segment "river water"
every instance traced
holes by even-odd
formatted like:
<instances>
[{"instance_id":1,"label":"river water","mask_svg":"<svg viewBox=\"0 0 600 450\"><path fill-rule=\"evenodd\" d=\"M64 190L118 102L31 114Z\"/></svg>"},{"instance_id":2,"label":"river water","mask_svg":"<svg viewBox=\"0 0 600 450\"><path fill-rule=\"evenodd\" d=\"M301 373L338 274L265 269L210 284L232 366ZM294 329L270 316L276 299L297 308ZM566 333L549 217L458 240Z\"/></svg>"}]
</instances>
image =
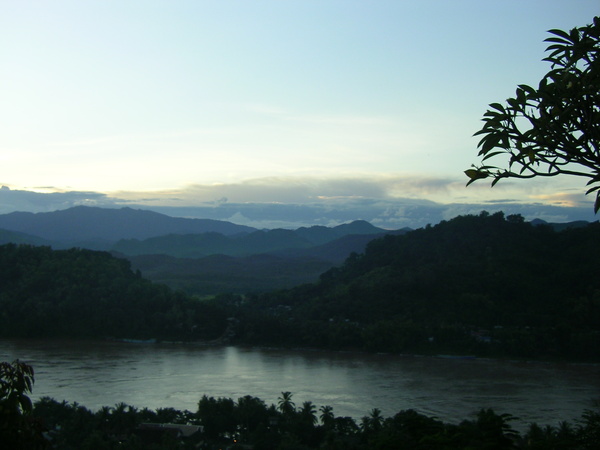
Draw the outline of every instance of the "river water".
<instances>
[{"instance_id":1,"label":"river water","mask_svg":"<svg viewBox=\"0 0 600 450\"><path fill-rule=\"evenodd\" d=\"M377 355L353 353L246 348L228 346L213 347L190 344L134 344L111 342L0 340L0 361L11 361L17 358L35 367L35 382L32 399L47 396L81 404L92 410L122 402L141 408L171 407L195 411L201 395L234 398L249 395L259 397L268 404L275 403L283 391L291 391L296 405L309 400L318 406L331 405L336 416L350 416L358 420L373 408L380 408L385 417L404 409L413 409L448 422L456 422L469 418L481 408L492 408L498 413L509 413L519 418L512 426L520 430L533 421L543 425L556 425L563 420L574 421L600 397L600 365L548 363L430 357Z\"/></svg>"}]
</instances>

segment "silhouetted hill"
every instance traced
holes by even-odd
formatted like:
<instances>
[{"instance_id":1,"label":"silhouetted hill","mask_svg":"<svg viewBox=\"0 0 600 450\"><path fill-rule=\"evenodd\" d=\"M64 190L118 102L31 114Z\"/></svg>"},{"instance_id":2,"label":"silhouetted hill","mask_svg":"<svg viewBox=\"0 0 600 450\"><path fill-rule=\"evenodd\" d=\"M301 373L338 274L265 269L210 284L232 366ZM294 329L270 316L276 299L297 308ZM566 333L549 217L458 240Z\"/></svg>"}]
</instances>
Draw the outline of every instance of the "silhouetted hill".
<instances>
[{"instance_id":1,"label":"silhouetted hill","mask_svg":"<svg viewBox=\"0 0 600 450\"><path fill-rule=\"evenodd\" d=\"M586 221L577 221L562 223L550 223L545 221L541 219L533 219L530 223L535 226L548 226L556 231L560 231L565 230L571 228L579 228L588 226L590 222Z\"/></svg>"},{"instance_id":2,"label":"silhouetted hill","mask_svg":"<svg viewBox=\"0 0 600 450\"><path fill-rule=\"evenodd\" d=\"M365 242L386 231L373 226L363 220L351 223L330 228L320 227L301 228L297 230L276 229L272 230L262 230L235 236L223 236L216 233L187 235L169 235L150 238L143 240L131 239L118 241L110 250L128 255L163 254L177 257L192 258L197 258L215 254L221 254L231 256L247 256L255 254L273 253L283 256L322 257L326 260L331 260L331 256L326 256L336 248L334 262L341 262L353 251L363 251L363 244L353 244L350 238L345 246L342 241L331 250L315 248L322 244L328 243L353 234L357 236L356 241ZM305 252L299 252L298 249L305 249Z\"/></svg>"},{"instance_id":3,"label":"silhouetted hill","mask_svg":"<svg viewBox=\"0 0 600 450\"><path fill-rule=\"evenodd\" d=\"M177 258L165 255L150 255L128 256L133 268L140 271L144 277L156 282L165 284L172 288L196 295L211 295L229 293L241 294L271 291L275 289L290 288L301 284L318 281L320 275L332 266L331 262L309 257L300 257L294 258L263 254L243 257L235 257L223 255L213 255L202 258Z\"/></svg>"},{"instance_id":4,"label":"silhouetted hill","mask_svg":"<svg viewBox=\"0 0 600 450\"><path fill-rule=\"evenodd\" d=\"M113 209L79 206L63 210L46 213L15 212L8 214L0 215L0 228L25 233L61 243L86 242L90 243L98 241L102 246L106 246L106 242L115 242L121 239L145 239L151 237L175 233L179 234L217 232L226 235L231 235L256 231L252 228L227 222L207 219L197 219L175 218L149 211L127 208Z\"/></svg>"},{"instance_id":5,"label":"silhouetted hill","mask_svg":"<svg viewBox=\"0 0 600 450\"><path fill-rule=\"evenodd\" d=\"M256 322L257 311L263 311L261 327L250 326L240 331L240 339L257 343L278 340L289 345L321 346L401 352L453 352L531 357L600 358L600 223L555 232L552 227L530 225L519 216L489 215L483 213L479 216L462 216L401 235L388 235L368 242L364 254L352 254L341 267L332 268L321 276L319 282L256 297L247 309Z\"/></svg>"},{"instance_id":6,"label":"silhouetted hill","mask_svg":"<svg viewBox=\"0 0 600 450\"><path fill-rule=\"evenodd\" d=\"M135 267L173 285L215 292L240 292L245 289L248 295L225 295L204 302L150 283L131 270L127 261L110 257L109 253L75 249L56 252L47 247L0 245L0 336L154 336L195 338L216 335L224 329L226 317L236 317L235 342L252 345L261 344L395 352L600 360L600 223L556 232L551 227L530 225L519 216L481 214L477 216L462 216L401 235L387 234L368 243L363 254L354 253L340 266L324 271L316 282L261 294L255 292L299 282L301 277L323 271L322 261L309 258L283 259L275 255L254 255L243 259L219 255L198 259L180 259L157 255L132 258Z\"/></svg>"},{"instance_id":7,"label":"silhouetted hill","mask_svg":"<svg viewBox=\"0 0 600 450\"><path fill-rule=\"evenodd\" d=\"M317 226L309 227L302 227L296 230L296 234L316 245L324 244L347 235L375 235L387 232L386 230L376 227L366 221L358 220L350 223L332 227Z\"/></svg>"},{"instance_id":8,"label":"silhouetted hill","mask_svg":"<svg viewBox=\"0 0 600 450\"><path fill-rule=\"evenodd\" d=\"M28 232L6 230L0 233L0 242L26 243L34 245L49 245L56 249L75 247L109 251L129 258L142 272L145 277L194 294L215 294L223 292L263 292L272 289L288 288L298 284L316 281L322 272L343 261L353 252L362 252L368 241L385 231L364 221L359 221L330 228L317 226L295 230L276 229L272 230L257 230L220 221L210 220L174 218L153 212L127 208L117 209L94 208L82 206L51 213L13 213L0 216L0 224ZM166 255L186 259L180 262L173 258L158 258L149 255ZM238 258L214 259L211 255L224 255ZM265 255L261 258L251 258L252 255Z\"/></svg>"},{"instance_id":9,"label":"silhouetted hill","mask_svg":"<svg viewBox=\"0 0 600 450\"><path fill-rule=\"evenodd\" d=\"M365 251L367 244L373 240L388 234L398 235L408 232L408 230L389 231L384 233L374 234L355 234L347 235L323 244L307 248L297 248L271 252L279 256L294 257L310 257L330 262L334 266L342 263L353 253L361 253Z\"/></svg>"},{"instance_id":10,"label":"silhouetted hill","mask_svg":"<svg viewBox=\"0 0 600 450\"><path fill-rule=\"evenodd\" d=\"M171 240L157 239L166 246L151 246L156 252L152 254L131 254L127 255L117 252L113 254L129 259L135 269L139 269L143 276L153 281L163 283L173 288L181 289L190 294L209 295L224 293L266 292L275 289L290 288L297 285L317 281L322 273L334 266L343 263L351 253L363 252L370 241L380 235L349 235L319 246L287 249L266 253L241 256L233 256L241 251L243 247L231 247L232 255L224 255L226 244L234 245L238 240L228 241L225 236L208 234L199 235L173 236ZM186 247L193 243L205 243L204 250L208 252L216 249L209 245L215 243L223 251L202 257L197 247ZM177 249L177 257L166 254ZM271 232L263 232L261 237L269 236ZM289 245L290 241L286 239L284 246ZM281 236L286 236L290 232L286 231ZM175 242L180 242L182 246L176 246ZM259 245L262 250L267 248Z\"/></svg>"},{"instance_id":11,"label":"silhouetted hill","mask_svg":"<svg viewBox=\"0 0 600 450\"><path fill-rule=\"evenodd\" d=\"M368 234L342 235L346 232L375 232L384 231L365 223L355 226L301 228L295 231L280 229L259 231L237 236L224 236L217 233L209 233L189 235L170 235L142 240L121 240L112 249L113 253L128 258L136 269L140 270L144 276L153 281L163 283L191 294L202 294L265 292L274 289L290 288L299 284L317 281L320 274L333 266L340 264L353 252L362 252L369 241L383 234ZM327 243L315 246L314 241Z\"/></svg>"},{"instance_id":12,"label":"silhouetted hill","mask_svg":"<svg viewBox=\"0 0 600 450\"><path fill-rule=\"evenodd\" d=\"M43 245L49 245L50 242L36 236L34 236L24 233L2 229L0 229L0 245L9 243L22 244L27 244L40 246Z\"/></svg>"},{"instance_id":13,"label":"silhouetted hill","mask_svg":"<svg viewBox=\"0 0 600 450\"><path fill-rule=\"evenodd\" d=\"M115 258L108 253L82 249L53 250L49 247L8 244L0 246L0 337L100 337L193 339L204 338L213 339L221 335L225 327L227 314L208 304L173 291L163 285L154 284L132 271L128 261Z\"/></svg>"},{"instance_id":14,"label":"silhouetted hill","mask_svg":"<svg viewBox=\"0 0 600 450\"><path fill-rule=\"evenodd\" d=\"M124 239L120 240L112 246L111 251L124 254L128 256L147 255L169 255L174 257L187 258L198 258L207 256L213 254L226 254L226 250L231 246L232 239L219 233L213 232L208 233L194 234L171 234L163 236L153 237L144 240L132 239Z\"/></svg>"}]
</instances>

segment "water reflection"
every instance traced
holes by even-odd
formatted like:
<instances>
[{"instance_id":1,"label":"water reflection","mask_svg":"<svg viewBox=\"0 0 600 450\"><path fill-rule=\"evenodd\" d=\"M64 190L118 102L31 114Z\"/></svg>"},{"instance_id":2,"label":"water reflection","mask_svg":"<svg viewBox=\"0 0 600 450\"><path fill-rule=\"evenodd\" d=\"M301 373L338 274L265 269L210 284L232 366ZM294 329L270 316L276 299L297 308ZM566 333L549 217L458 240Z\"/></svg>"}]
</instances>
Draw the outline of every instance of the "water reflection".
<instances>
[{"instance_id":1,"label":"water reflection","mask_svg":"<svg viewBox=\"0 0 600 450\"><path fill-rule=\"evenodd\" d=\"M579 417L583 409L591 407L591 400L600 397L600 366L450 359L282 350L171 344L136 345L112 342L36 341L0 341L0 360L20 359L33 365L36 371L35 397L50 396L58 400L76 401L94 410L106 405L111 406L121 401L140 407L171 407L194 410L203 394L236 399L247 394L259 397L268 403L276 403L282 391L292 391L297 405L309 399L317 405L331 405L336 415L348 415L358 419L375 407L380 408L384 415L391 415L400 410L412 408L447 421L461 420L483 407L493 407L497 413L507 412L519 417L526 423L556 424L562 420L572 420Z\"/></svg>"}]
</instances>

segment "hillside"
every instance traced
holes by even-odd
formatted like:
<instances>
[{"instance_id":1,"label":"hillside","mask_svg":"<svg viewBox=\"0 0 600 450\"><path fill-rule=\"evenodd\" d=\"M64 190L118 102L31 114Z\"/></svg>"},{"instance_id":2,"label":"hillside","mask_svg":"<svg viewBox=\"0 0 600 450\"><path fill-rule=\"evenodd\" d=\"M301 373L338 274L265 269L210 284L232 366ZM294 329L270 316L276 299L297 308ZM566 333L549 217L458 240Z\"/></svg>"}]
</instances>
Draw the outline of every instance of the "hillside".
<instances>
[{"instance_id":1,"label":"hillside","mask_svg":"<svg viewBox=\"0 0 600 450\"><path fill-rule=\"evenodd\" d=\"M280 257L275 255L264 254L239 257L220 255L213 255L202 258L177 258L166 255L141 255L128 257L134 270L139 270L145 278L191 294L205 296L230 293L241 294L264 292L292 287L302 284L317 281L321 274L332 267L332 263L322 259L307 257Z\"/></svg>"},{"instance_id":2,"label":"hillside","mask_svg":"<svg viewBox=\"0 0 600 450\"><path fill-rule=\"evenodd\" d=\"M299 284L316 281L321 273L333 266L341 263L353 252L363 252L367 242L378 235L389 232L361 220L334 227L304 227L297 230L260 230L215 220L175 218L152 212L127 208L117 209L94 208L81 206L61 211L37 214L17 212L0 216L0 225L8 228L0 231L0 243L11 243L50 246L55 249L66 249L74 247L108 251L120 257L131 259L135 269L139 269L146 278L197 295L212 295L223 293L265 292L272 289L289 288Z\"/></svg>"},{"instance_id":3,"label":"hillside","mask_svg":"<svg viewBox=\"0 0 600 450\"><path fill-rule=\"evenodd\" d=\"M8 230L0 229L0 245L7 244L7 243L24 244L36 245L41 246L46 245L50 245L50 242L44 239L24 233L13 231Z\"/></svg>"},{"instance_id":4,"label":"hillside","mask_svg":"<svg viewBox=\"0 0 600 450\"><path fill-rule=\"evenodd\" d=\"M220 336L225 327L225 314L209 304L196 301L180 293L173 292L165 286L154 284L132 271L128 261L115 258L107 253L81 249L53 250L47 247L8 244L0 246L0 337L90 337L212 339Z\"/></svg>"},{"instance_id":5,"label":"hillside","mask_svg":"<svg viewBox=\"0 0 600 450\"><path fill-rule=\"evenodd\" d=\"M226 236L220 233L172 234L140 240L136 239L123 239L112 246L111 250L129 256L160 254L181 258L198 258L218 254L238 257L269 253L276 253L281 256L288 254L295 254L294 250L306 249L305 256L310 256L312 249L343 238L349 236L360 236L362 240L369 240L378 235L384 234L390 231L378 228L364 221L356 221L351 223L329 228L320 226L290 230L283 229L263 230L230 236ZM349 250L343 256L343 260L355 249L355 245L349 244ZM341 243L337 248L344 247Z\"/></svg>"},{"instance_id":6,"label":"hillside","mask_svg":"<svg viewBox=\"0 0 600 450\"><path fill-rule=\"evenodd\" d=\"M526 224L520 216L482 215L464 216L400 235L389 234L368 243L363 254L353 253L341 266L324 271L316 282L261 294L220 296L210 301L200 301L148 281L132 270L128 261L90 250L64 250L9 244L0 247L0 336L101 336L194 339L216 338L224 331L227 316L237 318L233 342L252 345L276 345L391 352L544 358L600 361L600 223L556 231L551 226ZM157 277L169 277L168 268L180 264L183 275L175 282L204 283L219 292L257 276L251 269L273 271L264 284L293 280L306 266L317 271L319 262L298 258L296 267L283 265L276 255L249 256L246 261L218 254L198 261L156 255L137 263L145 270L155 270ZM204 278L197 281L197 271L204 273Z\"/></svg>"},{"instance_id":7,"label":"hillside","mask_svg":"<svg viewBox=\"0 0 600 450\"><path fill-rule=\"evenodd\" d=\"M55 241L52 246L59 247L79 246L89 248L106 249L115 242L121 239L145 239L150 237L171 234L182 234L215 232L225 235L232 235L255 231L254 228L233 224L229 222L206 219L196 219L176 218L149 211L127 208L113 209L79 206L63 210L45 213L16 212L0 215L0 229L4 229L29 234L50 241Z\"/></svg>"},{"instance_id":8,"label":"hillside","mask_svg":"<svg viewBox=\"0 0 600 450\"><path fill-rule=\"evenodd\" d=\"M130 260L134 269L140 270L144 277L191 294L202 295L212 295L224 293L236 293L240 294L265 292L276 289L290 288L300 284L316 282L321 274L332 267L343 263L350 254L363 252L368 242L386 233L372 234L344 235L334 228L318 227L319 238L308 238L305 230L276 230L255 232L237 237L227 237L214 233L194 235L174 235L139 241L122 241L114 247L129 254L116 251L111 253ZM312 245L308 239L318 242L326 241L321 245ZM345 232L354 228L344 228Z\"/></svg>"},{"instance_id":9,"label":"hillside","mask_svg":"<svg viewBox=\"0 0 600 450\"><path fill-rule=\"evenodd\" d=\"M275 341L296 345L402 352L456 352L489 355L600 358L600 259L600 227L598 223L557 232L548 226L534 226L524 222L520 216L486 215L465 216L399 236L388 235L369 243L364 254L351 256L341 267L332 269L322 275L319 282L284 291L254 297L250 307L239 312L249 318L239 333L240 340Z\"/></svg>"}]
</instances>

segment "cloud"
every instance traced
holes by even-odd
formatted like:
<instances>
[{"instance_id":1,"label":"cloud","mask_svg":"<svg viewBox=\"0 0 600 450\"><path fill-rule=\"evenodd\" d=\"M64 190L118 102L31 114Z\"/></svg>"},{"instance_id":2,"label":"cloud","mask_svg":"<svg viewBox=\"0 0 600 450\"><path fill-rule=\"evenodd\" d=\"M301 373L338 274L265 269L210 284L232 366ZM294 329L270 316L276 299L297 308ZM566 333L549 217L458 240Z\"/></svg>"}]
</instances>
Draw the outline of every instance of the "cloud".
<instances>
[{"instance_id":1,"label":"cloud","mask_svg":"<svg viewBox=\"0 0 600 450\"><path fill-rule=\"evenodd\" d=\"M72 191L66 192L46 192L54 189L51 187L45 187L30 191L28 190L15 190L3 185L0 191L0 213L4 214L16 211L41 212L46 212L64 209L75 206L81 205L111 207L115 205L115 201L103 193L93 192Z\"/></svg>"},{"instance_id":2,"label":"cloud","mask_svg":"<svg viewBox=\"0 0 600 450\"><path fill-rule=\"evenodd\" d=\"M464 189L464 182L449 178L421 177L405 175L384 175L380 176L346 175L335 177L266 177L231 183L199 184L191 185L179 190L171 190L153 193L155 197L164 203L173 204L183 202L193 205L216 201L225 197L229 202L242 203L252 202L269 203L302 203L333 199L349 199L372 198L379 199L401 197L421 198L425 195L438 194L442 195L456 189ZM142 196L148 197L147 193L120 191L113 193L114 196L132 201L141 200Z\"/></svg>"},{"instance_id":3,"label":"cloud","mask_svg":"<svg viewBox=\"0 0 600 450\"><path fill-rule=\"evenodd\" d=\"M531 196L532 199L538 200L542 202L552 204L558 206L573 207L581 205L581 194L577 193L559 192L555 192L555 193L535 195Z\"/></svg>"},{"instance_id":4,"label":"cloud","mask_svg":"<svg viewBox=\"0 0 600 450\"><path fill-rule=\"evenodd\" d=\"M258 228L285 228L294 229L299 227L316 225L333 226L359 219L365 220L376 226L387 229L416 228L438 223L442 220L448 220L459 215L478 214L484 210L492 213L502 211L506 214L522 214L527 221L538 218L551 222L566 222L578 220L597 221L590 207L563 207L551 205L533 204L496 203L492 204L472 203L459 204L455 203L445 204L419 199L396 198L391 199L328 199L305 204L257 203L229 203L219 206L204 206L180 208L176 207L152 207L153 210L174 216L205 218L229 221Z\"/></svg>"},{"instance_id":5,"label":"cloud","mask_svg":"<svg viewBox=\"0 0 600 450\"><path fill-rule=\"evenodd\" d=\"M128 206L156 211L172 216L223 220L259 228L294 228L317 225L333 226L361 219L385 229L417 228L447 220L459 215L503 211L507 214L521 214L528 220L539 218L551 222L565 222L577 220L597 221L593 213L592 201L581 194L564 190L552 193L532 187L528 194L519 196L514 186L508 183L500 189L465 189L463 180L440 177L420 177L404 175L364 176L353 175L334 178L306 177L265 177L234 183L195 185L176 190L145 192L124 191L109 193L75 191L53 192L51 187L47 187L41 192L0 188L0 214L15 211L45 212L83 205L106 207ZM472 194L472 198L465 195L460 202L447 200L457 197L456 192Z\"/></svg>"}]
</instances>

